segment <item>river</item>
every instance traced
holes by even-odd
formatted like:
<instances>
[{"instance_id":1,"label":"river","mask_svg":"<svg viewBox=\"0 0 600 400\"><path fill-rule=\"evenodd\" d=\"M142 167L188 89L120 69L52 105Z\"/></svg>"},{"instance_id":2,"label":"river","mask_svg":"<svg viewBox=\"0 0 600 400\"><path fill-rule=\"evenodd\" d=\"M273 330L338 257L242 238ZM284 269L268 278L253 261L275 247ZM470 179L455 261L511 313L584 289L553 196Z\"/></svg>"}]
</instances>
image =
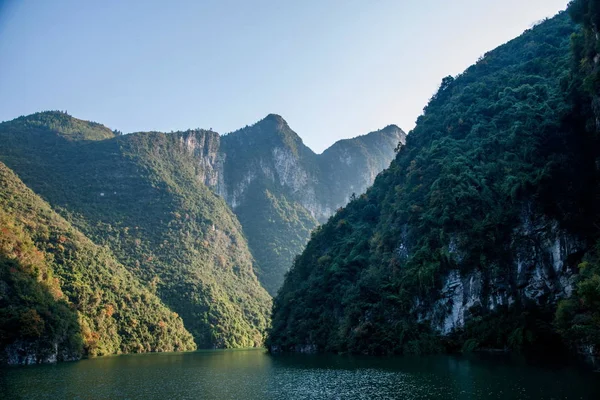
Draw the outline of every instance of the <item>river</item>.
<instances>
[{"instance_id":1,"label":"river","mask_svg":"<svg viewBox=\"0 0 600 400\"><path fill-rule=\"evenodd\" d=\"M458 356L441 355L435 356L382 358L316 355L269 355L263 350L233 350L229 351L203 351L188 353L163 353L104 357L54 365L42 365L23 367L6 367L0 369L0 399L270 399L600 399L600 374L574 367L530 365L504 356L488 355Z\"/></svg>"}]
</instances>

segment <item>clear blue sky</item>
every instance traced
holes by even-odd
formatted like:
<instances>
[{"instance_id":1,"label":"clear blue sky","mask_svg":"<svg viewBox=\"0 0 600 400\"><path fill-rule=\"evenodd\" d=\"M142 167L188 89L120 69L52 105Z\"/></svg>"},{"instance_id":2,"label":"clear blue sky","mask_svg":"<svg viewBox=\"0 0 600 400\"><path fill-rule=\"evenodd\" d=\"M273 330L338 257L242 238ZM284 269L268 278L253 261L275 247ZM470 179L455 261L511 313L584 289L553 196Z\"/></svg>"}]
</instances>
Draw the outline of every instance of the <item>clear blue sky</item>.
<instances>
[{"instance_id":1,"label":"clear blue sky","mask_svg":"<svg viewBox=\"0 0 600 400\"><path fill-rule=\"evenodd\" d=\"M362 134L394 123L408 131L444 76L459 74L485 52L513 38L539 20L566 8L568 0L275 0L225 0L165 1L0 0L0 120L9 120L18 116L48 109L66 110L75 117L93 120L125 132L148 130L167 131L201 127L225 133L253 123L270 113L280 113L312 149L319 152L338 139Z\"/></svg>"}]
</instances>

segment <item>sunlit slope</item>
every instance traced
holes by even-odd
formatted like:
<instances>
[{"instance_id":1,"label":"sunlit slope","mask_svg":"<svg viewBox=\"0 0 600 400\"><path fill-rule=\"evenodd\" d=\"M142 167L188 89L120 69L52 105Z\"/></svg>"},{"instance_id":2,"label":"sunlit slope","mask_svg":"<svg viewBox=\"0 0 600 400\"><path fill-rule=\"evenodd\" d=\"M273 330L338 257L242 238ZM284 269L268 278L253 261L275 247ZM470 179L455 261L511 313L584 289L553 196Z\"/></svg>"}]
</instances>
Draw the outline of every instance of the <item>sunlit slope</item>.
<instances>
[{"instance_id":1,"label":"sunlit slope","mask_svg":"<svg viewBox=\"0 0 600 400\"><path fill-rule=\"evenodd\" d=\"M167 308L150 289L144 287L107 249L96 245L64 219L54 212L50 206L25 186L13 172L0 162L0 266L0 324L2 352L0 356L6 362L35 362L77 358L84 354L97 355L133 352L193 350L195 346L191 334L184 328L182 319Z\"/></svg>"}]
</instances>

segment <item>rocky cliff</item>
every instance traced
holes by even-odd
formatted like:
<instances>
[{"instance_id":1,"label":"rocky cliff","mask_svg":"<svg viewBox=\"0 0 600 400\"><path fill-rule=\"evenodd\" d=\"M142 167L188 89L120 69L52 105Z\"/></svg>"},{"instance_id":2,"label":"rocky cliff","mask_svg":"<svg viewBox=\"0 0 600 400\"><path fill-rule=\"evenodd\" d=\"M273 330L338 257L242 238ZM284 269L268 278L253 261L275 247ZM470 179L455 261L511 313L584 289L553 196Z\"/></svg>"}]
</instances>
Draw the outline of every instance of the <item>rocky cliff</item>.
<instances>
[{"instance_id":1,"label":"rocky cliff","mask_svg":"<svg viewBox=\"0 0 600 400\"><path fill-rule=\"evenodd\" d=\"M405 141L406 134L397 126L391 125L381 130L351 139L338 141L321 154L316 154L302 143L301 139L280 115L271 114L255 124L226 135L222 139L222 151L225 161L225 186L224 197L234 210L243 202L246 190L257 181L260 185L278 187L277 191L285 194L289 199L299 203L303 207L317 220L323 222L338 208L346 204L352 193L361 194L371 185L377 174L387 167L395 154L394 150Z\"/></svg>"},{"instance_id":2,"label":"rocky cliff","mask_svg":"<svg viewBox=\"0 0 600 400\"><path fill-rule=\"evenodd\" d=\"M398 126L390 125L380 130L351 139L340 140L324 151L319 157L320 170L326 184L321 189L324 193L323 200L326 212L317 218L322 222L340 207L348 203L352 195L361 195L374 181L376 176L383 170L388 167L395 154L395 150L399 149L406 141L406 134Z\"/></svg>"},{"instance_id":3,"label":"rocky cliff","mask_svg":"<svg viewBox=\"0 0 600 400\"><path fill-rule=\"evenodd\" d=\"M239 218L258 264L258 273L260 281L272 295L276 294L295 256L301 252L309 238L311 230L331 216L336 209L346 204L353 194L360 195L371 185L378 173L388 166L395 154L394 150L404 143L406 135L401 129L392 125L381 130L351 139L338 141L321 154L316 154L307 147L281 116L272 114L255 124L226 135L222 139L222 158L224 162L224 186L220 187L220 192Z\"/></svg>"},{"instance_id":4,"label":"rocky cliff","mask_svg":"<svg viewBox=\"0 0 600 400\"><path fill-rule=\"evenodd\" d=\"M506 252L512 256L505 268L488 271L477 269L465 271L461 263L464 258L458 245L451 240L449 253L454 258L456 267L444 273L439 296L433 303L425 298L416 297L412 311L417 314L418 321L428 323L441 334L446 335L465 328L465 322L479 315L492 313L499 308L517 306L553 307L561 299L570 297L575 289L577 265L587 247L585 240L561 228L559 222L532 211L531 205L527 205L522 211L518 225L514 229Z\"/></svg>"}]
</instances>

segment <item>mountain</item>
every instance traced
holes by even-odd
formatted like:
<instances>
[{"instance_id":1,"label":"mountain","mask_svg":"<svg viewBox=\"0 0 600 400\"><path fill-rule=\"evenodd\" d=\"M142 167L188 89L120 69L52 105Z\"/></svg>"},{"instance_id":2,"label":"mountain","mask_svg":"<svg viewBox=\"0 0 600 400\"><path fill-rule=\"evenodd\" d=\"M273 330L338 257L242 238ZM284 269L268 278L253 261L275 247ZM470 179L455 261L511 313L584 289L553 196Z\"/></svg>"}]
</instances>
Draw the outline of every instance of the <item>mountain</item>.
<instances>
[{"instance_id":1,"label":"mountain","mask_svg":"<svg viewBox=\"0 0 600 400\"><path fill-rule=\"evenodd\" d=\"M261 346L269 320L271 301L261 284L275 294L295 255L300 253L314 227L334 209L342 205L352 193L364 191L377 174L393 157L395 148L405 135L395 126L357 138L337 143L320 156L312 152L279 116L271 115L254 125L222 137L213 131L197 130L169 133L141 132L124 135L93 122L79 120L61 112L49 111L21 117L0 124L0 160L17 173L26 185L48 202L59 214L96 244L108 248L117 260L143 285L157 295L166 306L180 316L199 348ZM333 186L344 191L332 193Z\"/></svg>"},{"instance_id":2,"label":"mountain","mask_svg":"<svg viewBox=\"0 0 600 400\"><path fill-rule=\"evenodd\" d=\"M106 248L97 246L65 220L53 211L51 207L24 185L12 171L0 162L0 304L0 362L14 364L27 364L80 358L83 354L98 355L133 352L189 350L196 349L191 334L184 328L182 319L167 308L150 289L146 287L120 264Z\"/></svg>"},{"instance_id":3,"label":"mountain","mask_svg":"<svg viewBox=\"0 0 600 400\"><path fill-rule=\"evenodd\" d=\"M351 139L341 140L335 143L321 154L316 154L307 147L281 116L272 114L253 125L225 135L222 139L223 152L225 156L225 188L221 193L234 210L242 203L245 193L250 191L248 187L256 184L277 186L279 191L305 208L313 218L322 223L338 208L346 204L353 192L359 194L365 191L372 183L376 175L389 165L395 154L394 149L405 140L406 134L394 124L381 130Z\"/></svg>"},{"instance_id":4,"label":"mountain","mask_svg":"<svg viewBox=\"0 0 600 400\"><path fill-rule=\"evenodd\" d=\"M381 130L373 132L351 139L340 140L327 149L320 155L321 175L325 177L321 190L326 194L327 211L318 219L321 223L331 216L332 212L345 205L349 202L353 194L358 195L364 193L368 187L372 185L377 175L390 165L391 160L395 157L395 151L406 142L406 135L398 126L390 125Z\"/></svg>"},{"instance_id":5,"label":"mountain","mask_svg":"<svg viewBox=\"0 0 600 400\"><path fill-rule=\"evenodd\" d=\"M199 347L244 347L261 345L271 305L270 297L260 285L253 271L252 259L238 221L225 202L204 184L211 180L210 160L214 155L212 144L220 141L217 133L206 131L192 131L169 134L153 132L124 135L108 135L110 131L56 112L36 114L0 124L0 159L16 172L26 185L45 199L62 215L97 244L107 246L127 269L156 293L169 308L179 314ZM95 134L100 130L107 135Z\"/></svg>"},{"instance_id":6,"label":"mountain","mask_svg":"<svg viewBox=\"0 0 600 400\"><path fill-rule=\"evenodd\" d=\"M224 166L224 182L218 191L223 196L239 218L258 266L258 276L266 290L274 296L282 283L284 276L296 255L301 253L313 230L320 222L324 222L338 208L346 204L354 193L363 193L374 180L376 175L389 165L395 154L394 150L400 143L404 143L406 135L401 129L392 125L378 131L352 139L338 141L321 154L316 154L307 147L281 116L272 114L253 125L228 134L222 137L222 155Z\"/></svg>"},{"instance_id":7,"label":"mountain","mask_svg":"<svg viewBox=\"0 0 600 400\"><path fill-rule=\"evenodd\" d=\"M285 283L276 297L268 343L272 351L324 351L374 354L419 353L447 350L508 349L558 353L565 343L587 351L598 341L599 257L592 247L597 235L598 137L584 116L589 109L572 102L587 80L575 78L581 67L593 70L570 51L572 34L575 42L597 38L591 34L582 35L565 12L530 29L521 36L488 53L459 76L445 78L388 169L381 173L367 192L353 200L312 234L311 240L286 277ZM589 96L583 103L593 103Z\"/></svg>"}]
</instances>

